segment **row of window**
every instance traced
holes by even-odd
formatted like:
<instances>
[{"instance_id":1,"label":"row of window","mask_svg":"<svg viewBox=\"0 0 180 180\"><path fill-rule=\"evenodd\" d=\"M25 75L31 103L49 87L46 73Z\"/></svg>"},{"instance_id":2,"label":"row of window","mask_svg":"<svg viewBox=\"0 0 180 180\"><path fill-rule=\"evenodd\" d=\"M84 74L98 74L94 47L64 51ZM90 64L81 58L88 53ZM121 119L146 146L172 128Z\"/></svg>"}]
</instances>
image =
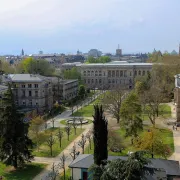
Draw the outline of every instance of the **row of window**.
<instances>
[{"instance_id":1,"label":"row of window","mask_svg":"<svg viewBox=\"0 0 180 180\"><path fill-rule=\"evenodd\" d=\"M127 70L109 70L108 73L108 77L127 77ZM84 71L83 74L85 76L102 76L102 72L100 71ZM140 76L145 76L146 72L145 70L141 71L142 70L137 71L139 70L135 70L134 73L135 76L139 75ZM130 71L129 75L132 76L133 73ZM103 72L104 76L106 75L105 72ZM148 70L147 72L149 72Z\"/></svg>"},{"instance_id":2,"label":"row of window","mask_svg":"<svg viewBox=\"0 0 180 180\"><path fill-rule=\"evenodd\" d=\"M100 78L99 80L97 79L93 80L95 79L90 79L86 80L85 78L84 83L91 84L97 83L101 84L102 82L102 81ZM113 80L109 79L108 82L109 83L123 84L125 84L126 80L122 80L112 79ZM132 84L132 80L130 78L129 80L129 84Z\"/></svg>"},{"instance_id":3,"label":"row of window","mask_svg":"<svg viewBox=\"0 0 180 180\"><path fill-rule=\"evenodd\" d=\"M22 97L25 97L26 95L26 91L24 90L22 90ZM32 91L28 91L28 96L31 97L32 95ZM38 97L38 91L35 91L35 97Z\"/></svg>"},{"instance_id":4,"label":"row of window","mask_svg":"<svg viewBox=\"0 0 180 180\"><path fill-rule=\"evenodd\" d=\"M27 86L28 88L32 88L33 86L34 85L34 88L38 88L38 84L29 84ZM21 88L26 88L26 84L21 84ZM14 84L14 87L17 88L18 88L18 84Z\"/></svg>"},{"instance_id":5,"label":"row of window","mask_svg":"<svg viewBox=\"0 0 180 180\"><path fill-rule=\"evenodd\" d=\"M18 107L19 105L28 106L32 106L33 104L32 105L32 100L31 100L27 102L25 101L23 101L22 104L18 104L20 103L17 101L15 101L15 103ZM35 105L38 106L38 102L36 102Z\"/></svg>"}]
</instances>

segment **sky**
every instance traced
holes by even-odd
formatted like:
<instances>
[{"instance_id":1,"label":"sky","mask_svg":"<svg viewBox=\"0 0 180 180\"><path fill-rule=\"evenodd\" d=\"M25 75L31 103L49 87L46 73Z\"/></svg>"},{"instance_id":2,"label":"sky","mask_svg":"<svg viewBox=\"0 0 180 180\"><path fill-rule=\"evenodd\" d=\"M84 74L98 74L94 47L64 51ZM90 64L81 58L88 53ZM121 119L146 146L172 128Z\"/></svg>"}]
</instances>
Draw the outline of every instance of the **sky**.
<instances>
[{"instance_id":1,"label":"sky","mask_svg":"<svg viewBox=\"0 0 180 180\"><path fill-rule=\"evenodd\" d=\"M152 52L154 48L163 51L168 50L170 53L174 48L177 52L180 41L180 0L0 0L0 54L20 54L22 47L26 54L38 53L39 49L46 53L75 53L78 49L82 52L87 52L91 49L98 49L105 53L115 53L118 43L124 54L125 53Z\"/></svg>"}]
</instances>

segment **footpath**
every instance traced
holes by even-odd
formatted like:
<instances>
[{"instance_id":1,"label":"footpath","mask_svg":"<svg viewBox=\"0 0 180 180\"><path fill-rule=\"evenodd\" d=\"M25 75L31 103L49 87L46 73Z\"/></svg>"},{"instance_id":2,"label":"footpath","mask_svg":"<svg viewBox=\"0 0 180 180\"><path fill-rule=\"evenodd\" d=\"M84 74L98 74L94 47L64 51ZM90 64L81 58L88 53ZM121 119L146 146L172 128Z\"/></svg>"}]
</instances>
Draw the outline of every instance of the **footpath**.
<instances>
[{"instance_id":1,"label":"footpath","mask_svg":"<svg viewBox=\"0 0 180 180\"><path fill-rule=\"evenodd\" d=\"M82 152L82 148L77 145L77 144L81 138L82 134L86 135L88 131L92 129L92 124L88 124L90 125L84 125L85 130L73 141L57 156L53 158L41 157L34 157L34 159L32 162L40 163L44 163L48 164L46 168L32 180L47 180L51 179L48 177L49 173L53 170L51 169L54 162L55 165L58 165L60 162L60 158L63 154L63 152L65 156L67 156L66 162L65 163L66 169L67 169L69 165L72 161L72 157L70 155L70 151L73 147L75 143L77 149L77 153L79 151L81 154ZM69 117L72 113L73 112L69 109L54 118L55 121L54 124L55 127L59 127L60 125L60 121ZM89 98L90 102L86 102L89 100L86 100L86 101L82 107L83 107L88 104L90 104L91 101L96 99L101 93L93 95L95 97L90 99ZM48 124L47 128L51 128L52 127L52 123L51 120L48 120L47 123ZM59 171L59 173L60 175L63 171L61 168ZM86 141L86 143L85 147L89 146L88 145L88 141ZM77 109L73 111L76 112L77 110Z\"/></svg>"}]
</instances>

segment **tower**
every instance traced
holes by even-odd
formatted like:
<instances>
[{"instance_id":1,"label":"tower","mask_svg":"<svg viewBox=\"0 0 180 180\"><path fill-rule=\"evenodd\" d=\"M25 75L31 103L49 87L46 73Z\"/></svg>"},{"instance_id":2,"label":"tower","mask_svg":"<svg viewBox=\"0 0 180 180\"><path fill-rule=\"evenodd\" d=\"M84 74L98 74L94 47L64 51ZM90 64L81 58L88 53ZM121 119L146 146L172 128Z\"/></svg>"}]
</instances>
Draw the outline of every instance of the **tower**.
<instances>
[{"instance_id":1,"label":"tower","mask_svg":"<svg viewBox=\"0 0 180 180\"><path fill-rule=\"evenodd\" d=\"M22 48L21 55L24 56L24 50Z\"/></svg>"},{"instance_id":2,"label":"tower","mask_svg":"<svg viewBox=\"0 0 180 180\"><path fill-rule=\"evenodd\" d=\"M118 45L118 49L116 49L116 56L121 57L122 55L122 49L119 48L119 43Z\"/></svg>"}]
</instances>

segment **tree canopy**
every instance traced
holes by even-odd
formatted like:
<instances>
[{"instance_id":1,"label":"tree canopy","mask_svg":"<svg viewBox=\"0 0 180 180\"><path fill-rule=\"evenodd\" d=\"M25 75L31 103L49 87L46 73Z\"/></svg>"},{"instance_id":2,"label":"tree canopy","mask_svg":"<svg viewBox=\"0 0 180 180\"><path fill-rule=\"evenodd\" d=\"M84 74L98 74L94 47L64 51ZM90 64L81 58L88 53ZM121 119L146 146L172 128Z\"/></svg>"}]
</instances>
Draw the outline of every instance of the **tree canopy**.
<instances>
[{"instance_id":1,"label":"tree canopy","mask_svg":"<svg viewBox=\"0 0 180 180\"><path fill-rule=\"evenodd\" d=\"M86 62L87 63L107 63L111 61L110 57L106 56L102 56L98 58L95 58L91 56L89 56Z\"/></svg>"},{"instance_id":2,"label":"tree canopy","mask_svg":"<svg viewBox=\"0 0 180 180\"><path fill-rule=\"evenodd\" d=\"M48 61L42 59L38 60L33 59L35 58L29 57L23 60L22 61L18 66L18 72L21 73L37 73L43 75L53 75L55 70L53 66L48 63Z\"/></svg>"}]
</instances>

